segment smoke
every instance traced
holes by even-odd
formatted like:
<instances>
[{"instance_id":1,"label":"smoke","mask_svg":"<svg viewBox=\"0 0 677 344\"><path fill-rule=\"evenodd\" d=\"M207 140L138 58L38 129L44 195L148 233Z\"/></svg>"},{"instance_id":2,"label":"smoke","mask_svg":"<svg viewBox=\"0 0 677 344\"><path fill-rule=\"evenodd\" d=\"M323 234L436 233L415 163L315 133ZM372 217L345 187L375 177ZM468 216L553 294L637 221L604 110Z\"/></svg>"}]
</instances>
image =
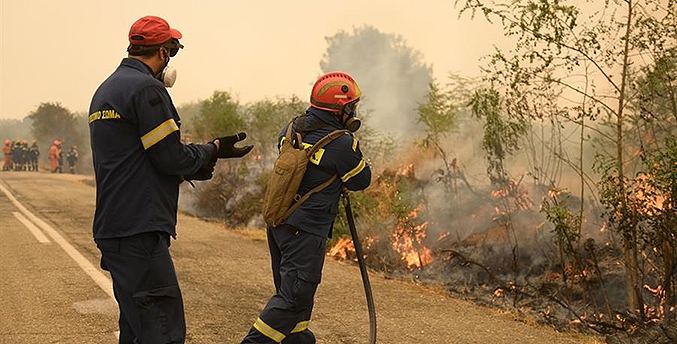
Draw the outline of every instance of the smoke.
<instances>
[{"instance_id":1,"label":"smoke","mask_svg":"<svg viewBox=\"0 0 677 344\"><path fill-rule=\"evenodd\" d=\"M580 198L581 177L575 167L579 164L580 147L575 138L580 132L574 123L553 124L549 123L543 124L539 123L531 128L520 144L520 149L505 159L505 167L524 201L521 205L510 204L515 213L511 221L516 229L517 239L521 244L535 244L535 240L552 240L551 225L540 210L543 199L549 197L548 191L557 188L562 193L559 199L576 215L580 210L580 204L584 202L584 212L583 240L589 237L601 243L609 240L609 232L600 231L604 222L602 218L595 187L586 179L584 200ZM504 215L496 206L500 203L487 175L487 162L482 144L483 136L482 121L471 117L469 113L463 111L457 119L457 126L442 142L442 147L449 160L453 162L456 174L451 190L446 190L440 178L445 166L439 153L429 153L433 156L425 156L418 152L410 153L409 161L415 163L416 177L426 181L424 188L431 221L437 225L429 227L435 237L449 230L459 243L472 236L485 234L498 224ZM584 162L584 171L587 177L594 176L592 169L595 151L592 142L586 141L583 148ZM566 138L560 143L559 133ZM568 159L568 164L562 161Z\"/></svg>"},{"instance_id":2,"label":"smoke","mask_svg":"<svg viewBox=\"0 0 677 344\"><path fill-rule=\"evenodd\" d=\"M31 132L31 121L25 117L23 120L13 119L0 119L0 138L2 141L7 140L19 140L23 139L30 140L34 138Z\"/></svg>"},{"instance_id":3,"label":"smoke","mask_svg":"<svg viewBox=\"0 0 677 344\"><path fill-rule=\"evenodd\" d=\"M412 133L418 132L422 127L416 122L418 103L424 100L428 90L428 86L432 81L432 67L425 62L421 53L409 47L401 36L384 33L371 26L362 26L350 32L341 31L330 37L326 37L328 47L320 65L323 72L342 71L349 73L355 78L363 93L361 104L362 113L369 112L367 123L378 130L400 138L410 138Z\"/></svg>"}]
</instances>

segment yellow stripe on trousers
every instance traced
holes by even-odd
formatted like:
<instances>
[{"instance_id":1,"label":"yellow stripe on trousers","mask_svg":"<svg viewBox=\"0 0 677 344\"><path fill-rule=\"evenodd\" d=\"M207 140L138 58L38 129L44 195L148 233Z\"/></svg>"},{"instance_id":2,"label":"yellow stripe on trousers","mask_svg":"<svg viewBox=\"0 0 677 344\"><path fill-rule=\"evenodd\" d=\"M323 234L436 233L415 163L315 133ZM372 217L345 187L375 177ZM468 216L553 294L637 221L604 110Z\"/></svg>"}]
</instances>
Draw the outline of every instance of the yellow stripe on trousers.
<instances>
[{"instance_id":1,"label":"yellow stripe on trousers","mask_svg":"<svg viewBox=\"0 0 677 344\"><path fill-rule=\"evenodd\" d=\"M279 343L287 337L284 334L276 330L264 322L261 318L257 318L257 319L253 326L260 332L269 338ZM311 321L301 321L292 329L291 333L296 333L304 331L308 329L309 323Z\"/></svg>"},{"instance_id":2,"label":"yellow stripe on trousers","mask_svg":"<svg viewBox=\"0 0 677 344\"><path fill-rule=\"evenodd\" d=\"M301 332L308 329L309 323L309 321L301 321L292 329L291 333L294 333Z\"/></svg>"},{"instance_id":3,"label":"yellow stripe on trousers","mask_svg":"<svg viewBox=\"0 0 677 344\"><path fill-rule=\"evenodd\" d=\"M260 332L267 337L279 343L283 341L286 336L282 333L276 330L264 322L261 318L257 318L253 326Z\"/></svg>"}]
</instances>

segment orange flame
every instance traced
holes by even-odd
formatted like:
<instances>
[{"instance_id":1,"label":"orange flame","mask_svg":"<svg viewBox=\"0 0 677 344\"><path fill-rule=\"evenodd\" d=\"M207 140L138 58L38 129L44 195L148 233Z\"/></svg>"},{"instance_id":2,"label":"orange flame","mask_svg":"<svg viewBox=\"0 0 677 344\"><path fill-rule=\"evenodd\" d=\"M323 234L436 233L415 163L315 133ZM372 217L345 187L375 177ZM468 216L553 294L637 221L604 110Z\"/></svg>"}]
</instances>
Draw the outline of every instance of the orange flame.
<instances>
[{"instance_id":1,"label":"orange flame","mask_svg":"<svg viewBox=\"0 0 677 344\"><path fill-rule=\"evenodd\" d=\"M431 250L422 243L427 236L427 229L429 222L424 222L418 225L413 225L412 221L418 218L419 212L423 209L423 205L420 205L411 211L407 216L400 220L396 229L392 236L392 246L394 250L400 254L400 259L406 263L408 269L420 268L431 263L433 259Z\"/></svg>"},{"instance_id":2,"label":"orange flame","mask_svg":"<svg viewBox=\"0 0 677 344\"><path fill-rule=\"evenodd\" d=\"M342 259L347 259L349 252L355 252L354 245L350 238L341 238L327 253L327 255L341 258Z\"/></svg>"},{"instance_id":3,"label":"orange flame","mask_svg":"<svg viewBox=\"0 0 677 344\"><path fill-rule=\"evenodd\" d=\"M405 176L409 175L412 171L414 167L414 165L415 164L411 163L402 168L398 170L397 175L404 176Z\"/></svg>"}]
</instances>

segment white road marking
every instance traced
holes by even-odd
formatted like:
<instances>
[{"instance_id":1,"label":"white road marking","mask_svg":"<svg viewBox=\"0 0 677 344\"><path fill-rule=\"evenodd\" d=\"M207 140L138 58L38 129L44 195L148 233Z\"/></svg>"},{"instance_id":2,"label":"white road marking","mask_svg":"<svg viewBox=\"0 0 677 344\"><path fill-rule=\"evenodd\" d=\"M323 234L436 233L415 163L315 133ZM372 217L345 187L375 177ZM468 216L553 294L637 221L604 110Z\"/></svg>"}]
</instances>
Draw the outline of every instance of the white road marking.
<instances>
[{"instance_id":1,"label":"white road marking","mask_svg":"<svg viewBox=\"0 0 677 344\"><path fill-rule=\"evenodd\" d=\"M33 214L18 201L10 192L7 188L0 184L0 189L21 212L29 219L38 226L51 237L53 241L57 243L94 281L100 288L112 298L114 298L112 287L112 283L110 279L106 277L103 273L90 262L62 236L53 228L50 225Z\"/></svg>"},{"instance_id":2,"label":"white road marking","mask_svg":"<svg viewBox=\"0 0 677 344\"><path fill-rule=\"evenodd\" d=\"M12 212L15 217L31 232L40 243L46 244L50 243L49 239L44 235L44 233L31 222L22 214L18 212Z\"/></svg>"}]
</instances>

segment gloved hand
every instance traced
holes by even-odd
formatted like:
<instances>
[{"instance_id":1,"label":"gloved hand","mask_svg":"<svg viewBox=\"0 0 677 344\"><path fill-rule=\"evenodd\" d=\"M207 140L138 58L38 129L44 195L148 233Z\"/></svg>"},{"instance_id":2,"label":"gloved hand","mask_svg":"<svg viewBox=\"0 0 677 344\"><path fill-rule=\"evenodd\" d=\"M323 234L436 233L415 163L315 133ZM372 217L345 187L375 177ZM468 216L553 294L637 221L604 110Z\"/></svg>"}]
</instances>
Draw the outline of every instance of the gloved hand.
<instances>
[{"instance_id":1,"label":"gloved hand","mask_svg":"<svg viewBox=\"0 0 677 344\"><path fill-rule=\"evenodd\" d=\"M210 161L199 169L196 173L188 175L184 175L182 179L189 182L193 180L199 180L199 181L212 179L216 160Z\"/></svg>"},{"instance_id":2,"label":"gloved hand","mask_svg":"<svg viewBox=\"0 0 677 344\"><path fill-rule=\"evenodd\" d=\"M217 145L218 149L217 154L217 158L237 158L242 157L247 154L252 150L253 146L254 145L250 145L242 147L235 147L234 144L245 139L246 137L246 133L242 132L235 135L227 136L218 138L213 141L219 140L219 142Z\"/></svg>"}]
</instances>

